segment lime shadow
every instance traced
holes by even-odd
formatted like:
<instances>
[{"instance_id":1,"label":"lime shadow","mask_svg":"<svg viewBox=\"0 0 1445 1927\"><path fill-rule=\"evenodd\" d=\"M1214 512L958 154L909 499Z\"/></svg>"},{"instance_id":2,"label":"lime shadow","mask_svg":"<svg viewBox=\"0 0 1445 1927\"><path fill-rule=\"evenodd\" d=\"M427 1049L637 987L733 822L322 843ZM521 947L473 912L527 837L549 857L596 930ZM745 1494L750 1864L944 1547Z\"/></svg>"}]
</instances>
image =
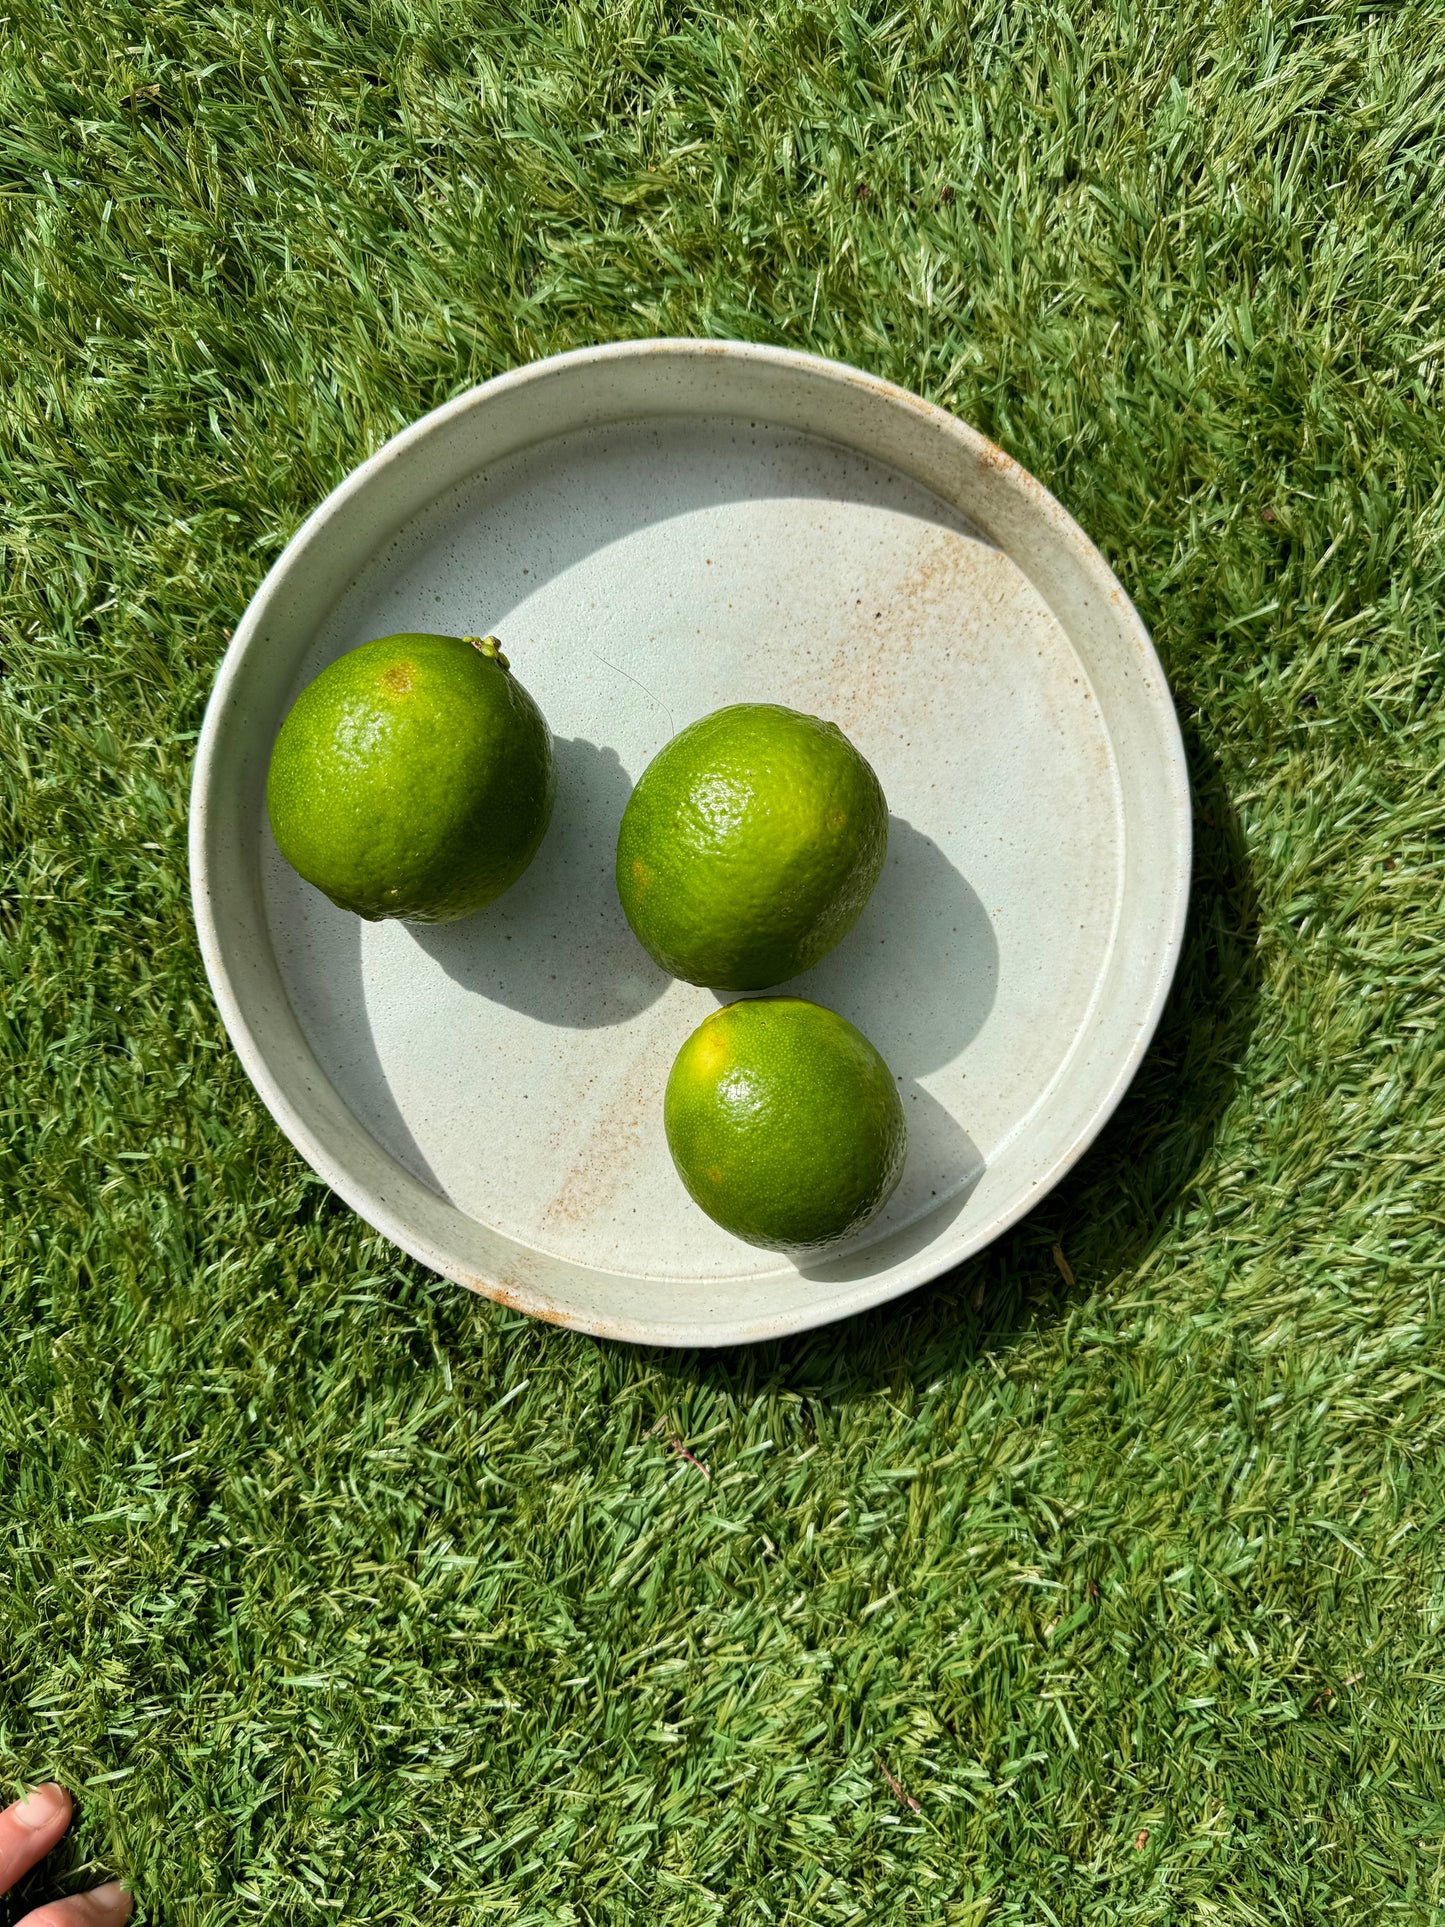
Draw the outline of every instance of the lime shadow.
<instances>
[{"instance_id":1,"label":"lime shadow","mask_svg":"<svg viewBox=\"0 0 1445 1927\"><path fill-rule=\"evenodd\" d=\"M614 884L616 832L632 785L616 752L579 738L555 740L557 783L551 826L531 867L509 892L473 916L454 924L409 926L413 939L455 981L472 992L561 1028L590 1030L626 1022L657 1000L671 981L648 957L626 923Z\"/></svg>"}]
</instances>

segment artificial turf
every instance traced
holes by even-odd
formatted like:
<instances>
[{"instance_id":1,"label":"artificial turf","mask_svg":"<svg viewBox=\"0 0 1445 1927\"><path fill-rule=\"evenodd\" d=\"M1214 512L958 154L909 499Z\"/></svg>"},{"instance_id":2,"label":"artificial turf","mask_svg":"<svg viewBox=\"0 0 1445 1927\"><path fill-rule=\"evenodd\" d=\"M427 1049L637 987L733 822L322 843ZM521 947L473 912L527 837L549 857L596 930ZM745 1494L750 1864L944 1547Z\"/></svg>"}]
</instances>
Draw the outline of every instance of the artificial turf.
<instances>
[{"instance_id":1,"label":"artificial turf","mask_svg":"<svg viewBox=\"0 0 1445 1927\"><path fill-rule=\"evenodd\" d=\"M1442 578L1445 574L1445 7L1311 0L1038 0L297 4L12 0L0 22L0 540L4 1210L0 1233L0 1791L53 1773L82 1798L66 1885L101 1867L132 1879L149 1922L737 1923L1428 1922L1445 1918L1445 1357L1442 1353ZM224 638L277 549L323 492L390 432L465 386L537 355L618 336L666 333L774 340L854 361L958 410L1045 480L1102 545L1151 627L1176 692L1196 785L1197 877L1185 961L1158 1040L1116 1121L1066 1185L977 1263L877 1316L772 1347L710 1357L638 1352L522 1322L407 1263L313 1180L253 1098L209 1000L188 918L184 834L190 757Z\"/></svg>"}]
</instances>

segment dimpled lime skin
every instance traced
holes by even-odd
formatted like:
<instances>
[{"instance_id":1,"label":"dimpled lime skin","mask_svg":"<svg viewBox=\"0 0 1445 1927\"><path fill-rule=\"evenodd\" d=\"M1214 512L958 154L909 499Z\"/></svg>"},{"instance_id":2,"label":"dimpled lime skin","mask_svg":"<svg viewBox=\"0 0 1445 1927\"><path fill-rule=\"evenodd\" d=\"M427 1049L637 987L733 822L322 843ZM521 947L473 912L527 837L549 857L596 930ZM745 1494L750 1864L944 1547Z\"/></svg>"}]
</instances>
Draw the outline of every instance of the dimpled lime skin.
<instances>
[{"instance_id":1,"label":"dimpled lime skin","mask_svg":"<svg viewBox=\"0 0 1445 1927\"><path fill-rule=\"evenodd\" d=\"M331 664L299 696L278 732L267 779L267 807L277 845L292 867L340 906L370 920L389 918L441 923L463 918L497 897L521 876L544 838L552 807L556 773L550 732L540 709L504 663L467 638L404 633L364 644Z\"/></svg>"},{"instance_id":2,"label":"dimpled lime skin","mask_svg":"<svg viewBox=\"0 0 1445 1927\"><path fill-rule=\"evenodd\" d=\"M887 1065L869 1040L842 1016L799 998L759 998L728 1005L706 1019L682 1046L669 1077L664 1100L665 1133L676 1168L693 1200L723 1228L744 1241L771 1249L805 1251L828 1246L860 1230L882 1208L898 1184L906 1160L907 1138L902 1101Z\"/></svg>"},{"instance_id":3,"label":"dimpled lime skin","mask_svg":"<svg viewBox=\"0 0 1445 1927\"><path fill-rule=\"evenodd\" d=\"M635 934L662 968L684 980L722 990L759 990L778 984L819 962L857 921L881 873L887 850L888 807L872 768L836 725L779 705L741 704L718 710L683 730L648 765L627 803L618 836L616 875L622 905Z\"/></svg>"}]
</instances>

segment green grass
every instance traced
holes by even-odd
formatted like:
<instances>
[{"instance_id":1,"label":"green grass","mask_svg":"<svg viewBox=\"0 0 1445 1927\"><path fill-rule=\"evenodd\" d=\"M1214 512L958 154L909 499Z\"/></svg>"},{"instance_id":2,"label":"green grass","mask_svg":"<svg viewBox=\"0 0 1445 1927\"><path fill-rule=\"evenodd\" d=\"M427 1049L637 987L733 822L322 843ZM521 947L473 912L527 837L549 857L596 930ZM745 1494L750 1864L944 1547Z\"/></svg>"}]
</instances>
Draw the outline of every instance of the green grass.
<instances>
[{"instance_id":1,"label":"green grass","mask_svg":"<svg viewBox=\"0 0 1445 1927\"><path fill-rule=\"evenodd\" d=\"M123 1872L153 1923L617 1923L1300 1923L1445 1921L1445 1319L1442 1254L1445 457L1445 4L1113 2L681 0L304 0L304 4L14 0L0 24L0 569L4 1206L0 1250L0 1791L54 1773L82 1793L68 1880ZM1179 701L1196 783L1199 867L1185 963L1160 1036L1117 1120L1066 1186L982 1260L881 1315L756 1352L709 1357L638 1353L528 1324L419 1272L312 1181L253 1098L209 1000L187 917L184 833L190 755L223 640L281 543L326 489L397 427L469 384L532 357L605 338L663 332L749 336L845 357L959 410L1049 483L1102 545L1152 627Z\"/></svg>"}]
</instances>

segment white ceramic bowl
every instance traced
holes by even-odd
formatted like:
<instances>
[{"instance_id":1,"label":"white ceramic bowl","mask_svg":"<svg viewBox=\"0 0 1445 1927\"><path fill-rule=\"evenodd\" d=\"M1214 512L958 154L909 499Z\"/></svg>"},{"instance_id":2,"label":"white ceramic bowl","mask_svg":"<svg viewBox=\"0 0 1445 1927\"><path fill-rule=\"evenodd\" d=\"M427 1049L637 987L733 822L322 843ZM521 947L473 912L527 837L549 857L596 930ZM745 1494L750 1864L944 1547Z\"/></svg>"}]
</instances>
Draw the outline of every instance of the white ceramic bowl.
<instances>
[{"instance_id":1,"label":"white ceramic bowl","mask_svg":"<svg viewBox=\"0 0 1445 1927\"><path fill-rule=\"evenodd\" d=\"M394 438L316 509L262 583L225 655L200 737L190 820L194 907L205 963L229 1033L261 1097L306 1160L369 1222L437 1272L542 1318L627 1340L706 1346L778 1336L876 1305L957 1265L1029 1210L1090 1143L1119 1100L1152 1035L1180 948L1191 842L1185 762L1169 693L1146 630L1101 556L1057 502L1010 458L942 409L846 366L751 344L668 340L614 344L526 366L459 397ZM887 868L864 917L833 955L789 987L844 1012L874 1040L899 1078L911 1131L908 1170L888 1210L851 1247L799 1263L735 1242L694 1208L670 1164L662 1128L662 1087L677 1047L717 1000L658 973L625 926L611 878L616 829L632 780L677 728L740 699L778 701L837 721L878 770L894 814ZM368 925L336 909L289 870L272 845L262 797L271 744L291 700L328 661L368 638L410 629L497 634L557 736L559 779L553 826L530 872L498 903L456 926Z\"/></svg>"}]
</instances>

